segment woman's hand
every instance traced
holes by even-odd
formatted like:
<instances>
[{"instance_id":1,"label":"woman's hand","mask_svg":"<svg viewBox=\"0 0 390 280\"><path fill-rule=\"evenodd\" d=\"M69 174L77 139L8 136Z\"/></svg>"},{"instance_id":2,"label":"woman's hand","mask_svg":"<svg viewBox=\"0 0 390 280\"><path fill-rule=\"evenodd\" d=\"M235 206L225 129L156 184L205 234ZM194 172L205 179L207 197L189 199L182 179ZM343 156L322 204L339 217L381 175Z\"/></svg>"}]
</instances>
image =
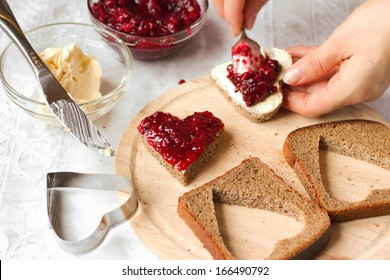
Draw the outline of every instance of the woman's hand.
<instances>
[{"instance_id":1,"label":"woman's hand","mask_svg":"<svg viewBox=\"0 0 390 280\"><path fill-rule=\"evenodd\" d=\"M286 49L298 61L285 73L284 82L291 86L286 86L284 107L297 113L311 117L317 117L345 106L378 99L390 85L390 23L389 19L390 7L390 0L369 0L356 9L333 33L323 45L316 47L297 46Z\"/></svg>"},{"instance_id":2,"label":"woman's hand","mask_svg":"<svg viewBox=\"0 0 390 280\"><path fill-rule=\"evenodd\" d=\"M239 35L243 26L247 29L252 29L258 13L260 10L268 0L212 0L215 8L219 16L227 22L230 31L232 36L235 37Z\"/></svg>"}]
</instances>

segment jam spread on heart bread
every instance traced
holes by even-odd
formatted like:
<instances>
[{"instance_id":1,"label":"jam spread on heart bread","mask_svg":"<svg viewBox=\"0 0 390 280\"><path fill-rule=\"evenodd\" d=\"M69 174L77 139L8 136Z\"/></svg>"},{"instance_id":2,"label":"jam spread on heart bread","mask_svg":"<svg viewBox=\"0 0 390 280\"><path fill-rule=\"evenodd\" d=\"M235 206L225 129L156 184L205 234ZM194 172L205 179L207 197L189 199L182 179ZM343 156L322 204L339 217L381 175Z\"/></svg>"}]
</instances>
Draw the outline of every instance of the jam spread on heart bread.
<instances>
[{"instance_id":1,"label":"jam spread on heart bread","mask_svg":"<svg viewBox=\"0 0 390 280\"><path fill-rule=\"evenodd\" d=\"M182 119L165 112L158 111L153 114L143 119L137 128L140 133L148 145L154 149L165 161L180 171L184 171L192 164L198 160L204 151L206 147L214 142L218 134L224 127L223 122L209 111L201 112L195 112L194 114Z\"/></svg>"},{"instance_id":2,"label":"jam spread on heart bread","mask_svg":"<svg viewBox=\"0 0 390 280\"><path fill-rule=\"evenodd\" d=\"M260 47L256 45L256 46L244 42L237 45L232 48L232 63L228 65L227 69L228 73L228 79L234 84L236 92L241 92L244 102L248 107L262 101L271 94L276 93L278 89L274 84L281 70L281 67L278 61L270 58L266 55L262 53Z\"/></svg>"}]
</instances>

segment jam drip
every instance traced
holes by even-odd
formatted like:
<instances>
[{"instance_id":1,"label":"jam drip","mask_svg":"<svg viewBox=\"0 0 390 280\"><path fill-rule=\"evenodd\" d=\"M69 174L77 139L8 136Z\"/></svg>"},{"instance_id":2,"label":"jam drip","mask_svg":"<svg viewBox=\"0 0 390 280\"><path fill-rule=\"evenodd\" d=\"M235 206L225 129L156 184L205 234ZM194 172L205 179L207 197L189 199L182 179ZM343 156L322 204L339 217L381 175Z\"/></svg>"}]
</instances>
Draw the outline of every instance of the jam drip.
<instances>
[{"instance_id":1,"label":"jam drip","mask_svg":"<svg viewBox=\"0 0 390 280\"><path fill-rule=\"evenodd\" d=\"M207 111L203 112L196 112L192 115L185 118L181 119L168 113L158 111L153 114L143 119L137 128L139 132L148 144L163 157L165 161L174 166L180 171L184 171L201 156L207 146L215 141L217 133L223 129L224 125L220 119L215 117L212 113Z\"/></svg>"},{"instance_id":2,"label":"jam drip","mask_svg":"<svg viewBox=\"0 0 390 280\"><path fill-rule=\"evenodd\" d=\"M188 28L193 23L201 17L201 9L197 1L193 0L99 0L95 3L91 5L91 13L100 21L112 28L125 33L142 36L151 36L149 37L169 35Z\"/></svg>"}]
</instances>

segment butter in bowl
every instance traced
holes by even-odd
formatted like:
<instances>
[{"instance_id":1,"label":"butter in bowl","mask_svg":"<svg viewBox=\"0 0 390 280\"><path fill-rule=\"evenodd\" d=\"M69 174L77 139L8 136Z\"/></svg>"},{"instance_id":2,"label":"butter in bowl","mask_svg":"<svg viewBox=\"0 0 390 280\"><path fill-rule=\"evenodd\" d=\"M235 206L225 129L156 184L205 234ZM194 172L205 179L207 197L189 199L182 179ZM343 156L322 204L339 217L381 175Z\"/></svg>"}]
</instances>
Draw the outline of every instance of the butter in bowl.
<instances>
[{"instance_id":1,"label":"butter in bowl","mask_svg":"<svg viewBox=\"0 0 390 280\"><path fill-rule=\"evenodd\" d=\"M130 51L122 40L111 33L107 31L91 25L79 23L56 23L35 28L25 33L30 43L54 75L86 114L90 120L94 121L109 112L127 91L132 73L133 57ZM9 43L0 56L0 77L8 96L15 104L34 117L43 120L52 125L60 124L48 108L33 71L28 63L14 43Z\"/></svg>"}]
</instances>

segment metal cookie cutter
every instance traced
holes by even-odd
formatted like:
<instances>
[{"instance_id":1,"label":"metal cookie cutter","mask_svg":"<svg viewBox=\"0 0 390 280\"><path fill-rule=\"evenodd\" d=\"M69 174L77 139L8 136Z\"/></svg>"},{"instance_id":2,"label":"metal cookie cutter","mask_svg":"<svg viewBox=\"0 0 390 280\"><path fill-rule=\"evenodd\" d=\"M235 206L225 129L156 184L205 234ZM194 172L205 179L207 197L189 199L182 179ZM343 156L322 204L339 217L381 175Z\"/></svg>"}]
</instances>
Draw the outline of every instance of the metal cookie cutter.
<instances>
[{"instance_id":1,"label":"metal cookie cutter","mask_svg":"<svg viewBox=\"0 0 390 280\"><path fill-rule=\"evenodd\" d=\"M127 201L117 208L103 215L95 231L90 235L79 240L66 240L62 235L62 226L58 221L61 198L64 190L71 189L86 189L112 191L121 191L128 190L132 185L128 178L120 176L104 174L88 174L69 172L55 172L47 174L47 208L49 219L57 241L64 250L72 254L81 254L89 252L101 245L108 233L113 227L117 226L133 217L138 208L138 199L133 188L133 190Z\"/></svg>"}]
</instances>

